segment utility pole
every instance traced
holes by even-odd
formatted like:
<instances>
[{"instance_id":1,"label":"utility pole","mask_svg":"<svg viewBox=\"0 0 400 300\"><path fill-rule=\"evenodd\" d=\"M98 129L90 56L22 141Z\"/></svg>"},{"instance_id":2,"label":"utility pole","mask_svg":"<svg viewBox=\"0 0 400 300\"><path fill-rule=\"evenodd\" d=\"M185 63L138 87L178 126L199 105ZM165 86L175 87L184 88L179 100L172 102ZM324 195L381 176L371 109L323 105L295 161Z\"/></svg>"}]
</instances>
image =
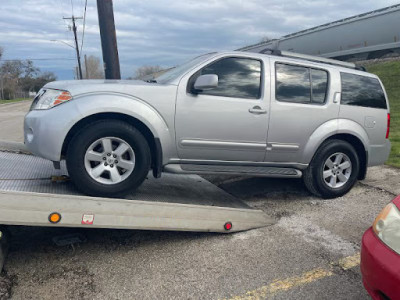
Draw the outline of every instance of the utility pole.
<instances>
[{"instance_id":1,"label":"utility pole","mask_svg":"<svg viewBox=\"0 0 400 300\"><path fill-rule=\"evenodd\" d=\"M0 81L1 85L1 98L0 99L4 100L4 95L3 80L3 76L1 75L0 74L1 78L0 76L1 82Z\"/></svg>"},{"instance_id":2,"label":"utility pole","mask_svg":"<svg viewBox=\"0 0 400 300\"><path fill-rule=\"evenodd\" d=\"M83 78L82 73L81 63L79 50L77 36L77 28L75 22L75 20L80 19L84 19L81 17L75 17L72 15L73 16L69 18L63 17L63 19L65 19L72 20L73 26L72 28L73 30L75 41L75 46L77 58L78 64L79 75L78 79L82 79Z\"/></svg>"},{"instance_id":3,"label":"utility pole","mask_svg":"<svg viewBox=\"0 0 400 300\"><path fill-rule=\"evenodd\" d=\"M88 79L90 78L89 73L87 61L87 56L85 53L84 57L85 69L85 78Z\"/></svg>"},{"instance_id":4,"label":"utility pole","mask_svg":"<svg viewBox=\"0 0 400 300\"><path fill-rule=\"evenodd\" d=\"M121 79L120 71L120 67L118 54L116 34L115 28L113 8L113 4L112 0L97 0L97 6L102 48L105 76L106 79Z\"/></svg>"}]
</instances>

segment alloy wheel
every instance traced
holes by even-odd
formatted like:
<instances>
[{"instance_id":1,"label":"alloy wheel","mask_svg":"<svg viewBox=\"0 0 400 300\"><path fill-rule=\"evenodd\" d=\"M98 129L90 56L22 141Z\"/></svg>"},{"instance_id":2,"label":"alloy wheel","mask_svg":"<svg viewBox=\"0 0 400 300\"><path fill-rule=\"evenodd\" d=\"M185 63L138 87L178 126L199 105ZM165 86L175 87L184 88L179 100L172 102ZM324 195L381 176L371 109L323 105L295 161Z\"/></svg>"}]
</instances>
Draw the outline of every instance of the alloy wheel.
<instances>
[{"instance_id":1,"label":"alloy wheel","mask_svg":"<svg viewBox=\"0 0 400 300\"><path fill-rule=\"evenodd\" d=\"M131 146L125 141L119 138L113 137L104 137L97 140L90 145L86 151L84 158L85 169L92 179L93 179L97 182L104 184L117 184L125 180L133 171L135 167L135 153Z\"/></svg>"}]
</instances>

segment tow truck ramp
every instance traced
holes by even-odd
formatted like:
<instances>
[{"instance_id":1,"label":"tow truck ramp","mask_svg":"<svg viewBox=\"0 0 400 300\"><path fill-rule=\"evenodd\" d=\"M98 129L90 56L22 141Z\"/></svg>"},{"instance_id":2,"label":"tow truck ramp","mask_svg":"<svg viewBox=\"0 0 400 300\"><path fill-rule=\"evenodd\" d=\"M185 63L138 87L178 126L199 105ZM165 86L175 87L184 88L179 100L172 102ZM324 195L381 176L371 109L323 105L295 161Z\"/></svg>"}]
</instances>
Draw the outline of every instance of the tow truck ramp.
<instances>
[{"instance_id":1,"label":"tow truck ramp","mask_svg":"<svg viewBox=\"0 0 400 300\"><path fill-rule=\"evenodd\" d=\"M76 227L112 228L127 229L162 230L194 231L229 232L241 231L264 226L269 224L269 220L261 211L248 208L223 207L194 204L170 203L137 200L115 199L40 193L0 191L0 224L7 225L47 226Z\"/></svg>"},{"instance_id":2,"label":"tow truck ramp","mask_svg":"<svg viewBox=\"0 0 400 300\"><path fill-rule=\"evenodd\" d=\"M7 225L48 226L71 227L158 230L193 231L216 232L234 232L257 228L273 224L274 220L266 215L260 210L254 209L200 177L196 175L179 175L163 174L162 179L155 179L150 176L136 192L129 195L124 199L104 198L83 196L74 187L71 182L63 180L62 176L67 174L64 164L59 171L54 169L51 162L29 155L0 152L0 225Z\"/></svg>"}]
</instances>

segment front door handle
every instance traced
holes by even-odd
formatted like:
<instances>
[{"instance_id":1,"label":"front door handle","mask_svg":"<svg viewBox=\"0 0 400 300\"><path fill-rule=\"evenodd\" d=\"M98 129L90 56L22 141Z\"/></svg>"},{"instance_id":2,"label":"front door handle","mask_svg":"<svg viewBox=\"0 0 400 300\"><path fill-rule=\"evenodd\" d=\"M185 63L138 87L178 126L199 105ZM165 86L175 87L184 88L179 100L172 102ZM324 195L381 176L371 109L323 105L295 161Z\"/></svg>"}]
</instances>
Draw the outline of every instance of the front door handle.
<instances>
[{"instance_id":1,"label":"front door handle","mask_svg":"<svg viewBox=\"0 0 400 300\"><path fill-rule=\"evenodd\" d=\"M263 109L259 106L254 106L254 107L249 109L249 112L253 114L266 114L267 112L267 111Z\"/></svg>"}]
</instances>

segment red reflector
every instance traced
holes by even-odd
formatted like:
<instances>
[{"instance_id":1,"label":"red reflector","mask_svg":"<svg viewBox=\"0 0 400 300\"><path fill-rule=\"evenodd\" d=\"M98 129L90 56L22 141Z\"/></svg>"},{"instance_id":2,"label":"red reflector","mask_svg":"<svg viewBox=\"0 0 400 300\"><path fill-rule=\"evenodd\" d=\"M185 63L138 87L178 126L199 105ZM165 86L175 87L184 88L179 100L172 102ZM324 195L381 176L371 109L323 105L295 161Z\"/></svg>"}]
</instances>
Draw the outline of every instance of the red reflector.
<instances>
[{"instance_id":1,"label":"red reflector","mask_svg":"<svg viewBox=\"0 0 400 300\"><path fill-rule=\"evenodd\" d=\"M224 224L224 229L227 230L231 230L232 226L232 223L230 222L228 222Z\"/></svg>"},{"instance_id":2,"label":"red reflector","mask_svg":"<svg viewBox=\"0 0 400 300\"><path fill-rule=\"evenodd\" d=\"M387 124L386 139L390 138L389 137L390 127L390 113L388 113L387 116Z\"/></svg>"}]
</instances>

